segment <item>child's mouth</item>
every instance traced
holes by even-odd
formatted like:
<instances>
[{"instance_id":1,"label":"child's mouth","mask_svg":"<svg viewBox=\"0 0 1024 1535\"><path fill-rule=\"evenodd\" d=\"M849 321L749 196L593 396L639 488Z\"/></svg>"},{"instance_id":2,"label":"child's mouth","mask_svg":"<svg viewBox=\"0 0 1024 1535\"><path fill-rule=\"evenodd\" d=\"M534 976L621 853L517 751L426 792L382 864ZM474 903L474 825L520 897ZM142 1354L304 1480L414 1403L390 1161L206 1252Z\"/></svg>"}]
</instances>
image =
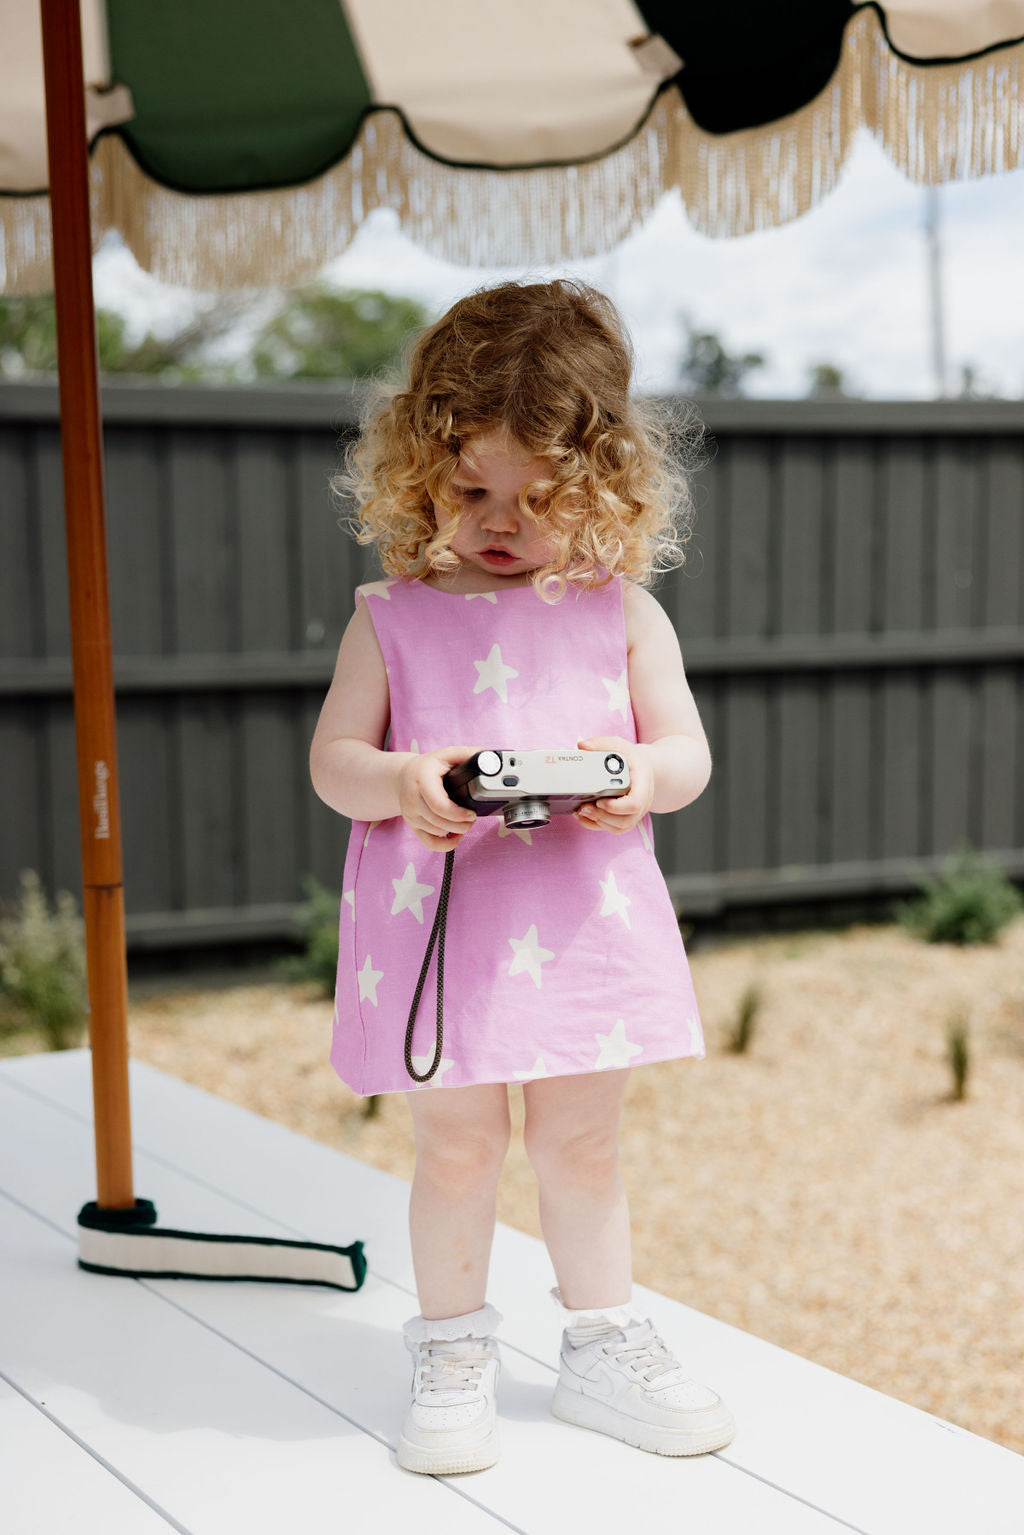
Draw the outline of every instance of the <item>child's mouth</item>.
<instances>
[{"instance_id":1,"label":"child's mouth","mask_svg":"<svg viewBox=\"0 0 1024 1535\"><path fill-rule=\"evenodd\" d=\"M495 565L504 565L516 562L517 557L504 551L493 549L481 551L481 557L486 561Z\"/></svg>"}]
</instances>

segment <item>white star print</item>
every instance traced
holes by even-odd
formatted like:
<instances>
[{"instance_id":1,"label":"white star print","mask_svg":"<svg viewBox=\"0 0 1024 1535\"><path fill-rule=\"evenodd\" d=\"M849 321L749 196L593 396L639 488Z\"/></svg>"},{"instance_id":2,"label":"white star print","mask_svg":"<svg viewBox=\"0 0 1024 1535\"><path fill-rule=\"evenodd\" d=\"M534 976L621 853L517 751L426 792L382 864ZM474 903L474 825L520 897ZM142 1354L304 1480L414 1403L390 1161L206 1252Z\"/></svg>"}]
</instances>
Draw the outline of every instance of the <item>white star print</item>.
<instances>
[{"instance_id":1,"label":"white star print","mask_svg":"<svg viewBox=\"0 0 1024 1535\"><path fill-rule=\"evenodd\" d=\"M497 593L493 592L475 592L464 594L467 601L472 600L477 597L481 597L493 604L497 605Z\"/></svg>"},{"instance_id":2,"label":"white star print","mask_svg":"<svg viewBox=\"0 0 1024 1535\"><path fill-rule=\"evenodd\" d=\"M632 1057L642 1052L643 1046L626 1041L624 1020L619 1019L611 1032L606 1035L596 1033L595 1038L599 1046L599 1054L594 1069L621 1068L628 1067Z\"/></svg>"},{"instance_id":3,"label":"white star print","mask_svg":"<svg viewBox=\"0 0 1024 1535\"><path fill-rule=\"evenodd\" d=\"M498 833L499 839L514 834L529 846L532 846L532 840L531 833L529 828L520 828L516 827L510 828L505 825L502 817L496 817L498 824Z\"/></svg>"},{"instance_id":4,"label":"white star print","mask_svg":"<svg viewBox=\"0 0 1024 1535\"><path fill-rule=\"evenodd\" d=\"M417 754L419 753L419 747L418 742L414 737L410 743L410 751Z\"/></svg>"},{"instance_id":5,"label":"white star print","mask_svg":"<svg viewBox=\"0 0 1024 1535\"><path fill-rule=\"evenodd\" d=\"M648 851L653 851L653 844L648 825L648 817L645 816L638 824L639 831L644 845Z\"/></svg>"},{"instance_id":6,"label":"white star print","mask_svg":"<svg viewBox=\"0 0 1024 1535\"><path fill-rule=\"evenodd\" d=\"M381 823L378 821L373 821L368 824L366 834L362 844L364 849L367 847L371 832Z\"/></svg>"},{"instance_id":7,"label":"white star print","mask_svg":"<svg viewBox=\"0 0 1024 1535\"><path fill-rule=\"evenodd\" d=\"M518 671L503 664L499 645L494 643L485 661L475 660L474 664L478 672L478 676L474 689L475 695L492 687L503 702L507 702L507 679L519 676Z\"/></svg>"},{"instance_id":8,"label":"white star print","mask_svg":"<svg viewBox=\"0 0 1024 1535\"><path fill-rule=\"evenodd\" d=\"M613 680L602 677L602 681L608 691L608 706L610 712L619 712L625 722L630 702L628 687L628 676L627 669L623 669L618 679Z\"/></svg>"},{"instance_id":9,"label":"white star print","mask_svg":"<svg viewBox=\"0 0 1024 1535\"><path fill-rule=\"evenodd\" d=\"M343 892L343 898L350 906L353 919L355 919L355 891L352 890Z\"/></svg>"},{"instance_id":10,"label":"white star print","mask_svg":"<svg viewBox=\"0 0 1024 1535\"><path fill-rule=\"evenodd\" d=\"M631 922L626 909L633 903L625 893L618 890L613 869L608 869L608 881L599 881L604 897L604 901L600 913L602 917L617 914L621 916L626 926L631 929Z\"/></svg>"},{"instance_id":11,"label":"white star print","mask_svg":"<svg viewBox=\"0 0 1024 1535\"><path fill-rule=\"evenodd\" d=\"M532 925L523 939L509 938L508 942L512 946L515 956L510 965L509 976L526 971L530 976L539 990L542 980L541 966L555 957L553 952L540 947L536 925Z\"/></svg>"},{"instance_id":12,"label":"white star print","mask_svg":"<svg viewBox=\"0 0 1024 1535\"><path fill-rule=\"evenodd\" d=\"M418 883L413 863L409 861L400 879L391 879L395 894L390 914L395 915L406 909L410 910L418 922L422 924L424 920L422 902L424 897L434 892L435 886Z\"/></svg>"},{"instance_id":13,"label":"white star print","mask_svg":"<svg viewBox=\"0 0 1024 1535\"><path fill-rule=\"evenodd\" d=\"M689 1042L692 1053L699 1058L703 1058L705 1054L705 1047L700 1022L696 1015L688 1015L685 1020L689 1035Z\"/></svg>"},{"instance_id":14,"label":"white star print","mask_svg":"<svg viewBox=\"0 0 1024 1535\"><path fill-rule=\"evenodd\" d=\"M390 600L390 586L395 584L396 578L368 583L361 587L362 594L366 597L370 595L378 596L386 600Z\"/></svg>"},{"instance_id":15,"label":"white star print","mask_svg":"<svg viewBox=\"0 0 1024 1535\"><path fill-rule=\"evenodd\" d=\"M443 1085L440 1077L455 1064L454 1059L443 1058L443 1054L436 1072L433 1077L421 1085L425 1087L439 1087ZM431 1051L428 1055L411 1057L414 1067L421 1075L429 1069L433 1062L435 1052Z\"/></svg>"},{"instance_id":16,"label":"white star print","mask_svg":"<svg viewBox=\"0 0 1024 1535\"><path fill-rule=\"evenodd\" d=\"M372 966L371 958L368 952L362 968L358 973L359 995L360 1002L367 999L375 1006L379 1005L376 992L377 985L383 976L383 972L375 971Z\"/></svg>"},{"instance_id":17,"label":"white star print","mask_svg":"<svg viewBox=\"0 0 1024 1535\"><path fill-rule=\"evenodd\" d=\"M524 1081L550 1076L542 1058L538 1057L531 1068L525 1071L521 1071L517 1070L512 1073L517 1080Z\"/></svg>"}]
</instances>

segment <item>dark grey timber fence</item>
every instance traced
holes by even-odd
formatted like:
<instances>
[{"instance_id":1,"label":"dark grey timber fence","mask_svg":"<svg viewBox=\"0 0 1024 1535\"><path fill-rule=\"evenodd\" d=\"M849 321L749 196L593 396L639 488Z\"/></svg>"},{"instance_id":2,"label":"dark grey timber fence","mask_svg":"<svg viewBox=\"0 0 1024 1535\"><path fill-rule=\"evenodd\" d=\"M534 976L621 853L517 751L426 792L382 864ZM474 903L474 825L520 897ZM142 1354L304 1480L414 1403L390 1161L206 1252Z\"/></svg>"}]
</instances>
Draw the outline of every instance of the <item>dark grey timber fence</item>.
<instances>
[{"instance_id":1,"label":"dark grey timber fence","mask_svg":"<svg viewBox=\"0 0 1024 1535\"><path fill-rule=\"evenodd\" d=\"M1024 406L1011 402L842 403L707 402L712 458L697 479L697 521L688 564L655 589L676 627L716 763L711 785L694 807L656 820L658 854L681 914L695 918L775 911L890 898L965 839L994 853L1013 876L1024 876ZM319 802L308 781L308 747L357 583L373 575L372 557L339 529L327 485L340 439L354 430L356 397L346 389L212 390L119 384L104 388L109 546L129 944L135 950L277 940L289 934L306 873L338 891L349 824ZM0 396L0 898L14 896L21 868L37 868L49 890L81 886L57 395L52 384L2 384Z\"/></svg>"}]
</instances>

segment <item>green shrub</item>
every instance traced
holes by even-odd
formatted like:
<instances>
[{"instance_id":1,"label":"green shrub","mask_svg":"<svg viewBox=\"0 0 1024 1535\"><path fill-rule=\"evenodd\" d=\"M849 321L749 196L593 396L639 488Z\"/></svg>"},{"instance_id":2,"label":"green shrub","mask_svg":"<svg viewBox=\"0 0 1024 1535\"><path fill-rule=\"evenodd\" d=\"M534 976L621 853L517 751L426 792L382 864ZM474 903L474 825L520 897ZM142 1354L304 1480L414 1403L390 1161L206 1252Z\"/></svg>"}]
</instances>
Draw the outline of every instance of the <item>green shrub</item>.
<instances>
[{"instance_id":1,"label":"green shrub","mask_svg":"<svg viewBox=\"0 0 1024 1535\"><path fill-rule=\"evenodd\" d=\"M328 997L334 994L339 954L339 904L337 894L323 886L311 875L302 881L308 900L299 910L297 917L298 932L306 947L302 955L289 957L279 962L279 971L286 979L312 982ZM379 1094L366 1097L363 1113L364 1118L375 1117L379 1111Z\"/></svg>"},{"instance_id":2,"label":"green shrub","mask_svg":"<svg viewBox=\"0 0 1024 1535\"><path fill-rule=\"evenodd\" d=\"M29 869L21 874L21 899L12 907L5 902L5 911L12 913L0 919L0 993L24 1020L42 1030L52 1051L71 1048L79 1043L88 1012L84 925L77 913L74 897L68 892L58 892L55 911L51 913L38 874Z\"/></svg>"},{"instance_id":3,"label":"green shrub","mask_svg":"<svg viewBox=\"0 0 1024 1535\"><path fill-rule=\"evenodd\" d=\"M994 941L1002 930L1024 907L1020 894L998 866L983 854L964 845L948 860L941 876L921 881L922 896L918 900L898 905L895 910L896 919L912 934L927 941L966 945Z\"/></svg>"},{"instance_id":4,"label":"green shrub","mask_svg":"<svg viewBox=\"0 0 1024 1535\"><path fill-rule=\"evenodd\" d=\"M326 996L333 996L338 962L339 942L339 901L337 893L324 887L313 876L306 876L301 883L308 899L297 912L297 933L305 945L302 955L291 956L279 962L279 971L286 979L313 982Z\"/></svg>"}]
</instances>

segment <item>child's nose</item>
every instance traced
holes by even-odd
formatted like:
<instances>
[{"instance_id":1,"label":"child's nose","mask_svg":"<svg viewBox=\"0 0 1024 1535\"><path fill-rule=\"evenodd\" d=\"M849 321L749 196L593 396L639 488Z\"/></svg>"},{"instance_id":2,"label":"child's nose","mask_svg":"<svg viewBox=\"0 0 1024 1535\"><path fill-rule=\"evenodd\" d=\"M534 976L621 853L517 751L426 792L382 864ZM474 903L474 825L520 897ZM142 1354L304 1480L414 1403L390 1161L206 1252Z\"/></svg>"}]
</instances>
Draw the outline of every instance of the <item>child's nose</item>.
<instances>
[{"instance_id":1,"label":"child's nose","mask_svg":"<svg viewBox=\"0 0 1024 1535\"><path fill-rule=\"evenodd\" d=\"M495 532L515 530L518 525L518 508L506 505L491 504L482 520L483 525L486 531Z\"/></svg>"}]
</instances>

